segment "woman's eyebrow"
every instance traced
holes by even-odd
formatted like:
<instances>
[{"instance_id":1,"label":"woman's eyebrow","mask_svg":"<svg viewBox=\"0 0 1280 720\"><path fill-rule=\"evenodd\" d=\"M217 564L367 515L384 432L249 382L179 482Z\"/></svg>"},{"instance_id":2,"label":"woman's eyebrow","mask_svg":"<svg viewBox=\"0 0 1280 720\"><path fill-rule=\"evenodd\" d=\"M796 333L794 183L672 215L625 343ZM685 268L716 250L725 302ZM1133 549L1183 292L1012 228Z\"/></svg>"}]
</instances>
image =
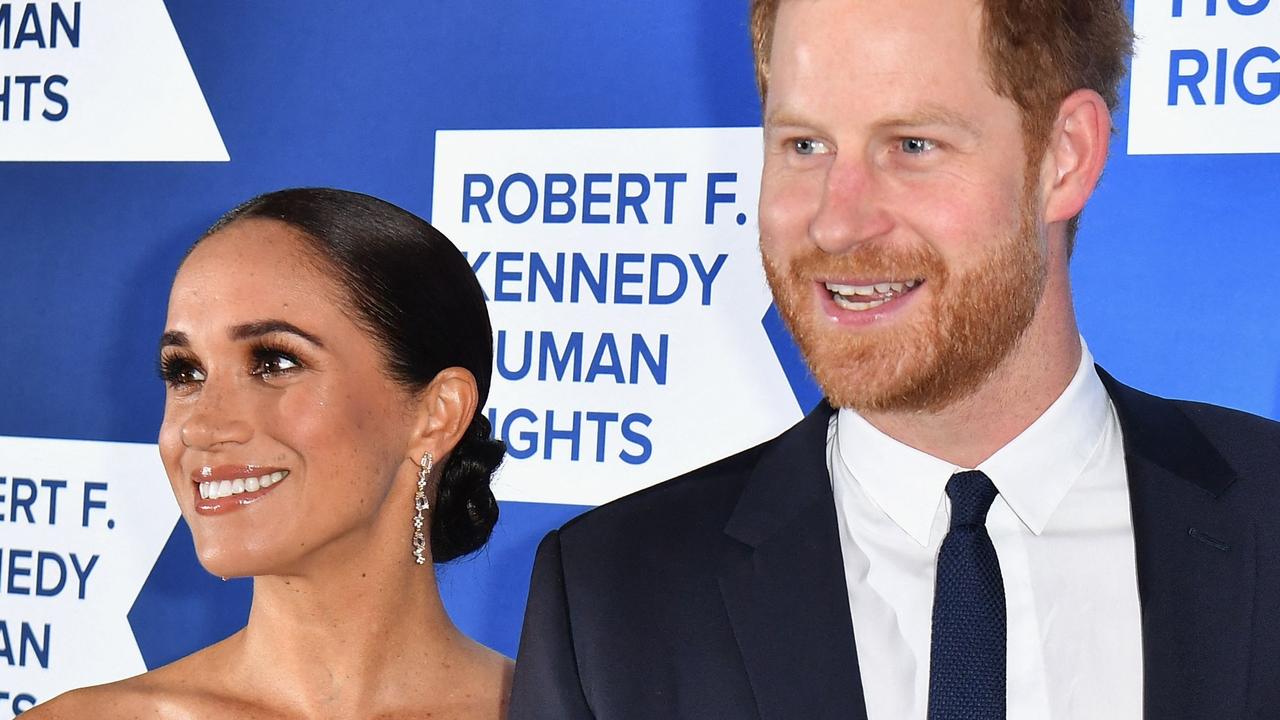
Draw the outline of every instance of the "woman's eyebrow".
<instances>
[{"instance_id":1,"label":"woman's eyebrow","mask_svg":"<svg viewBox=\"0 0 1280 720\"><path fill-rule=\"evenodd\" d=\"M159 343L159 347L162 348L170 346L187 347L190 345L188 337L184 332L171 330L162 333Z\"/></svg>"},{"instance_id":2,"label":"woman's eyebrow","mask_svg":"<svg viewBox=\"0 0 1280 720\"><path fill-rule=\"evenodd\" d=\"M287 321L274 319L266 319L233 326L228 333L232 340L246 340L277 333L286 333L294 335L320 348L325 348L324 343L313 334L306 331Z\"/></svg>"}]
</instances>

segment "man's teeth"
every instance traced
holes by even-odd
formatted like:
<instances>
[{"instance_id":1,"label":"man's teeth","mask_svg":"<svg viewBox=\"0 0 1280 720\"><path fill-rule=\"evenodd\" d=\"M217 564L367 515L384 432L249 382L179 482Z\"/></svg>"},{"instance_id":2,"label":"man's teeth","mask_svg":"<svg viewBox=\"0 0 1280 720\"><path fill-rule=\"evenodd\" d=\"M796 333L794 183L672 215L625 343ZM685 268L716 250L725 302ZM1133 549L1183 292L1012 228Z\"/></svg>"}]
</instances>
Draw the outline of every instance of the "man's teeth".
<instances>
[{"instance_id":1,"label":"man's teeth","mask_svg":"<svg viewBox=\"0 0 1280 720\"><path fill-rule=\"evenodd\" d=\"M849 310L861 311L876 308L886 303L888 299L877 299L864 302L858 301L852 301L841 295L837 294L832 297L837 306Z\"/></svg>"},{"instance_id":2,"label":"man's teeth","mask_svg":"<svg viewBox=\"0 0 1280 720\"><path fill-rule=\"evenodd\" d=\"M853 285L833 283L825 283L826 288L832 293L833 300L839 307L850 310L869 310L880 306L917 286L922 281L914 279L900 282L885 282L868 285ZM867 298L864 300L856 300L852 298Z\"/></svg>"},{"instance_id":3,"label":"man's teeth","mask_svg":"<svg viewBox=\"0 0 1280 720\"><path fill-rule=\"evenodd\" d=\"M892 293L901 293L916 286L920 281L914 279L900 282L886 282L869 285L848 285L829 282L825 284L828 290L836 294L848 296L858 295L865 296Z\"/></svg>"},{"instance_id":4,"label":"man's teeth","mask_svg":"<svg viewBox=\"0 0 1280 720\"><path fill-rule=\"evenodd\" d=\"M213 481L207 481L199 483L199 490L202 499L217 499L247 492L253 492L267 488L280 481L289 474L288 471L276 471L259 477L237 478L231 480Z\"/></svg>"}]
</instances>

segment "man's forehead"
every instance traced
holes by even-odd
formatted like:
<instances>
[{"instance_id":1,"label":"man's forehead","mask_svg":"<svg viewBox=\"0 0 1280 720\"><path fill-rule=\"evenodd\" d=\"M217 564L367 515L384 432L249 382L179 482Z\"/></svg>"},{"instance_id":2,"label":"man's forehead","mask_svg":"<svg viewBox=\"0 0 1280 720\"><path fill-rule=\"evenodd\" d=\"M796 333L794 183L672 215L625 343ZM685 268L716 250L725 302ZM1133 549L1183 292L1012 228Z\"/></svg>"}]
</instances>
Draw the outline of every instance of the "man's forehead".
<instances>
[{"instance_id":1,"label":"man's forehead","mask_svg":"<svg viewBox=\"0 0 1280 720\"><path fill-rule=\"evenodd\" d=\"M989 74L980 41L981 17L977 4L968 0L943 0L941 8L920 0L870 4L857 0L789 0L780 8L771 48L769 91L766 98L766 122L778 123L797 110L825 107L859 113L869 110L915 124L962 124L969 120L955 106L972 104L972 95L990 90Z\"/></svg>"},{"instance_id":2,"label":"man's forehead","mask_svg":"<svg viewBox=\"0 0 1280 720\"><path fill-rule=\"evenodd\" d=\"M972 57L979 61L984 6L977 0L782 0L775 17L770 52L773 64L789 58L779 56L779 50L794 61L809 62L828 58L843 51L850 55L867 55L867 48L887 55L896 50L904 51L899 59L903 65L918 65L927 62L931 53L921 53L921 49L946 50L939 43L959 49L973 50Z\"/></svg>"}]
</instances>

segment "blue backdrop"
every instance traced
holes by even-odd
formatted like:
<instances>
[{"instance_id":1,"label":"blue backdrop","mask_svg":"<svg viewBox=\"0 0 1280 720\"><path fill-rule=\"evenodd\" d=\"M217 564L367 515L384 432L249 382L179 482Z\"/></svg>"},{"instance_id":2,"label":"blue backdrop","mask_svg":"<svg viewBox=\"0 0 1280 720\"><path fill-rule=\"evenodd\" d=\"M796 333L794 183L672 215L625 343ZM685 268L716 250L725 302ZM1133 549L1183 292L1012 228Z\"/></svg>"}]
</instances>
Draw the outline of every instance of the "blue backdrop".
<instances>
[{"instance_id":1,"label":"blue backdrop","mask_svg":"<svg viewBox=\"0 0 1280 720\"><path fill-rule=\"evenodd\" d=\"M164 320L169 282L186 247L222 212L255 193L290 186L332 185L369 192L431 219L437 129L749 127L760 123L743 2L420 2L405 0L351 4L168 1L168 11L228 152L230 162L0 162L0 435L154 443L162 412L163 389L154 372L156 342ZM1200 399L1280 418L1280 298L1273 281L1280 267L1280 158L1272 154L1130 156L1122 111L1107 173L1084 217L1072 270L1081 325L1095 358L1125 382L1159 394ZM541 534L585 509L581 506L506 502L491 545L474 558L439 569L448 607L463 630L504 653L514 655L533 550ZM196 565L187 528L179 521L129 617L148 668L221 638L244 623L249 583L212 579ZM816 398L785 336L773 331L781 361L804 403ZM18 541L23 527L0 522L0 548Z\"/></svg>"}]
</instances>

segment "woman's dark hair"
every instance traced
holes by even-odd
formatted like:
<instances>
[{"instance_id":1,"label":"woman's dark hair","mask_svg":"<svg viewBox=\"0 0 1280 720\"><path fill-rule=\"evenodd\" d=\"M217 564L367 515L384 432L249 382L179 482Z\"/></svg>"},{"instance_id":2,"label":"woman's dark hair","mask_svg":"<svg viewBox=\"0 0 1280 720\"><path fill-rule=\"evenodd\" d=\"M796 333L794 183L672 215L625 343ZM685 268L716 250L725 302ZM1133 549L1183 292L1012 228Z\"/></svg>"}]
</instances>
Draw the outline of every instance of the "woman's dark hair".
<instances>
[{"instance_id":1,"label":"woman's dark hair","mask_svg":"<svg viewBox=\"0 0 1280 720\"><path fill-rule=\"evenodd\" d=\"M491 438L491 425L482 411L490 386L493 358L492 330L484 296L469 263L447 237L416 215L376 197L323 187L278 190L253 198L222 216L201 239L241 219L258 218L281 221L301 233L316 257L333 270L348 296L355 318L384 350L389 376L415 393L426 387L439 372L450 367L463 367L475 376L479 394L478 410L441 472L431 527L431 550L434 562L445 562L478 550L488 539L500 513L489 483L506 450L502 441Z\"/></svg>"}]
</instances>

